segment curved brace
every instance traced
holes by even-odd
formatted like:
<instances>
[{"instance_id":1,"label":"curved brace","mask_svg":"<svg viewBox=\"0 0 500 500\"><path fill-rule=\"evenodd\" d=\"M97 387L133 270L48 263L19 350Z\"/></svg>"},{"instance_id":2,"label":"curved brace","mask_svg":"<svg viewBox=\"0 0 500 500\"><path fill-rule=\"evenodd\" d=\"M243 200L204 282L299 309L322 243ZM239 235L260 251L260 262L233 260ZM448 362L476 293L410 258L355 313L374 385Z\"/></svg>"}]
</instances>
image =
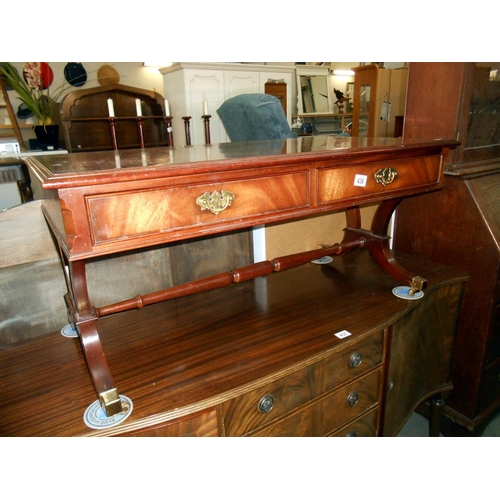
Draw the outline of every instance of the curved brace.
<instances>
[{"instance_id":1,"label":"curved brace","mask_svg":"<svg viewBox=\"0 0 500 500\"><path fill-rule=\"evenodd\" d=\"M376 212L372 224L371 231L360 228L359 220L358 222L352 214L348 223L354 221L358 227L347 227L344 231L346 240L362 237L366 240L366 247L377 264L390 276L400 282L405 284L409 284L411 295L420 290L424 289L426 285L426 280L416 275L399 264L395 258L389 245L390 237L386 235L389 227L390 220L395 210L403 198L396 198L394 199L386 200L381 203Z\"/></svg>"}]
</instances>

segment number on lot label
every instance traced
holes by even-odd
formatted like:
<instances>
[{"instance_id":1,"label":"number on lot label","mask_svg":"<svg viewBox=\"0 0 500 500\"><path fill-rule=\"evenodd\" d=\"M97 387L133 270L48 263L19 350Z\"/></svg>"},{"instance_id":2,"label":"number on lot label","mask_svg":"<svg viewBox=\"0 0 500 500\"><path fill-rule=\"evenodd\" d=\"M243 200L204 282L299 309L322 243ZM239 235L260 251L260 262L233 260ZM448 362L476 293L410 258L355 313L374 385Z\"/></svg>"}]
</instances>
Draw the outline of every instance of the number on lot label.
<instances>
[{"instance_id":1,"label":"number on lot label","mask_svg":"<svg viewBox=\"0 0 500 500\"><path fill-rule=\"evenodd\" d=\"M365 187L367 182L367 175L356 174L355 176L354 183L355 186Z\"/></svg>"}]
</instances>

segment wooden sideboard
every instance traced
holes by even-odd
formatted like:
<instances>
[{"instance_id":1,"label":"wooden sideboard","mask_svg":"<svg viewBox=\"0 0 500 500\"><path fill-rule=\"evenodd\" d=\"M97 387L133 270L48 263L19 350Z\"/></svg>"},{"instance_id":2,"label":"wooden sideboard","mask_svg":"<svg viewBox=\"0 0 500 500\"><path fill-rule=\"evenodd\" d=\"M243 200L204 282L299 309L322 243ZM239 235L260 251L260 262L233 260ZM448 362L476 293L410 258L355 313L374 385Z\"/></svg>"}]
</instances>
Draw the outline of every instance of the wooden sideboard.
<instances>
[{"instance_id":1,"label":"wooden sideboard","mask_svg":"<svg viewBox=\"0 0 500 500\"><path fill-rule=\"evenodd\" d=\"M125 421L110 429L94 430L86 426L82 416L95 397L78 339L65 338L57 332L0 348L0 436L240 436L244 435L267 436L392 436L399 431L418 404L451 388L448 370L464 274L447 267L404 257L401 262L429 278L423 300L411 301L395 298L391 289L399 284L376 265L367 251L359 250L320 265L311 263L227 287L159 303L97 320L110 368L121 391L133 401L134 409ZM271 411L259 411L259 403L265 407L273 402ZM352 335L339 338L334 334L347 331Z\"/></svg>"},{"instance_id":2,"label":"wooden sideboard","mask_svg":"<svg viewBox=\"0 0 500 500\"><path fill-rule=\"evenodd\" d=\"M133 415L119 426L118 433L134 432L134 421L141 420L140 429L188 418L200 418L204 425L185 422L189 429L208 425L211 434L236 435L268 431L259 415L247 417L247 398L252 390L265 388L283 395L290 386L305 387L305 392L292 390L290 402L276 398L262 404L276 415L306 421L304 434L330 434L361 415L368 417L369 434L394 434L415 405L434 394L450 389L447 367L463 274L438 270L425 264L407 267L394 259L386 232L394 209L405 196L437 189L442 177L443 156L457 141L402 141L393 139L318 137L287 140L157 149L76 154L26 159L32 174L35 197L43 198L43 212L59 244L68 287L67 305L98 400L109 418L123 411L123 394L138 399L135 383L143 383L141 372L156 371L153 379L138 391L143 396L160 389L167 407L158 418L156 404L135 405ZM130 250L341 209L347 210L347 225L342 243L254 264L106 306L96 308L89 300L85 266L88 260ZM349 302L358 307L357 290L380 286L386 279L385 296L393 310L382 320L375 314L358 314L364 328L346 314ZM335 268L338 259L369 250L371 271L361 276L358 265L347 265L342 272ZM326 277L329 287L348 272L353 274L352 296L337 310L326 297L349 297L348 285L341 280L335 295L320 283ZM107 360L106 329L120 326L116 346L124 358L114 366ZM370 231L360 227L359 205L381 201ZM350 347L360 348L366 360L355 376L343 366ZM429 284L424 298L415 301L396 298L390 290L398 283L411 286L411 293L419 293ZM334 409L340 390L347 391L355 411L342 416ZM75 406L76 392L58 386L58 398L64 406ZM113 376L121 377L119 365L125 368L127 381L121 394ZM311 260L334 255L332 266L308 264ZM283 421L281 429L273 428L271 434L287 433L298 424ZM414 366L408 362L420 348L427 361ZM417 374L419 390L408 391L403 379L410 379ZM321 428L317 415L332 413L332 421ZM381 295L375 291L367 296L378 308ZM161 343L168 340L180 347L178 354ZM347 340L334 337L351 325ZM425 348L428 331L430 346L438 351L435 357ZM151 311L160 311L160 319L146 320ZM359 394L368 394L368 402L358 403ZM179 383L182 388L177 392L166 388ZM186 384L198 388L189 397ZM125 330L130 330L131 344L127 344ZM206 300L216 297L207 308L202 307ZM304 342L309 344L305 351L296 347ZM403 335L414 341L396 342ZM308 286L317 291L308 297ZM319 340L327 332L326 345ZM370 281L375 268L379 275ZM132 356L139 365L134 370ZM351 381L357 386L347 389Z\"/></svg>"}]
</instances>

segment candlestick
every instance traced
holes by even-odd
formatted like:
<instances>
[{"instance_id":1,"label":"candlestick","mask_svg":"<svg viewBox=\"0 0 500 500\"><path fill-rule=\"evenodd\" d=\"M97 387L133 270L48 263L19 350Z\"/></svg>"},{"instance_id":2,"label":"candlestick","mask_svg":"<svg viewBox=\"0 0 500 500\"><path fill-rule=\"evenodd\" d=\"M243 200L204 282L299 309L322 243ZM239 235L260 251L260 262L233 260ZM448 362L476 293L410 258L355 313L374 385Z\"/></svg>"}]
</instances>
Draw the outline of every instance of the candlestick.
<instances>
[{"instance_id":1,"label":"candlestick","mask_svg":"<svg viewBox=\"0 0 500 500\"><path fill-rule=\"evenodd\" d=\"M171 116L170 108L168 99L164 101L165 105L165 116Z\"/></svg>"},{"instance_id":2,"label":"candlestick","mask_svg":"<svg viewBox=\"0 0 500 500\"><path fill-rule=\"evenodd\" d=\"M110 130L113 144L113 148L116 152L118 149L117 139L116 132L116 125L115 127L116 118L114 117L110 117L109 120ZM113 109L109 110L113 112Z\"/></svg>"},{"instance_id":3,"label":"candlestick","mask_svg":"<svg viewBox=\"0 0 500 500\"><path fill-rule=\"evenodd\" d=\"M168 146L173 147L174 145L173 133L172 122L172 116L168 115L164 117L164 119L166 127L167 136Z\"/></svg>"},{"instance_id":4,"label":"candlestick","mask_svg":"<svg viewBox=\"0 0 500 500\"><path fill-rule=\"evenodd\" d=\"M141 103L140 99L136 99L135 101L136 105L136 112L138 117L140 117L142 116L142 112Z\"/></svg>"},{"instance_id":5,"label":"candlestick","mask_svg":"<svg viewBox=\"0 0 500 500\"><path fill-rule=\"evenodd\" d=\"M208 115L208 104L207 100L203 100L203 115Z\"/></svg>"},{"instance_id":6,"label":"candlestick","mask_svg":"<svg viewBox=\"0 0 500 500\"><path fill-rule=\"evenodd\" d=\"M110 98L108 98L107 103L108 107L109 117L113 117L115 116L114 109L113 100Z\"/></svg>"},{"instance_id":7,"label":"candlestick","mask_svg":"<svg viewBox=\"0 0 500 500\"><path fill-rule=\"evenodd\" d=\"M136 118L137 122L138 133L140 144L140 146L143 150L145 147L144 135L143 126L143 119L140 115Z\"/></svg>"},{"instance_id":8,"label":"candlestick","mask_svg":"<svg viewBox=\"0 0 500 500\"><path fill-rule=\"evenodd\" d=\"M203 115L202 117L204 121L205 129L205 143L206 145L210 145L211 144L210 131L210 121L211 115Z\"/></svg>"},{"instance_id":9,"label":"candlestick","mask_svg":"<svg viewBox=\"0 0 500 500\"><path fill-rule=\"evenodd\" d=\"M191 145L190 124L190 122L191 116L185 116L181 118L184 120L185 130L186 145L189 146Z\"/></svg>"}]
</instances>

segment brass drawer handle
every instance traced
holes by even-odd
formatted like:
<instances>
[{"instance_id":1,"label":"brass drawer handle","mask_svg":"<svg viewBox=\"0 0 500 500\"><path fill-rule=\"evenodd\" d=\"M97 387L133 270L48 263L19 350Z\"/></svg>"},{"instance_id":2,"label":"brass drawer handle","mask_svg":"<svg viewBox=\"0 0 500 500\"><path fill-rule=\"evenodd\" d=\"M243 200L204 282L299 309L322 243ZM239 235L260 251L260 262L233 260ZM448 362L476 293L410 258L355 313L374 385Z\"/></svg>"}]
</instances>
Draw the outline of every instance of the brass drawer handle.
<instances>
[{"instance_id":1,"label":"brass drawer handle","mask_svg":"<svg viewBox=\"0 0 500 500\"><path fill-rule=\"evenodd\" d=\"M349 363L351 368L357 368L362 362L362 358L363 360L362 354L358 352L356 352L351 355Z\"/></svg>"},{"instance_id":2,"label":"brass drawer handle","mask_svg":"<svg viewBox=\"0 0 500 500\"><path fill-rule=\"evenodd\" d=\"M392 182L393 182L396 176L397 176L397 172L394 168L390 167L379 169L374 175L376 182L380 183L384 186L386 186Z\"/></svg>"},{"instance_id":3,"label":"brass drawer handle","mask_svg":"<svg viewBox=\"0 0 500 500\"><path fill-rule=\"evenodd\" d=\"M260 400L258 404L258 408L259 412L263 413L267 413L271 411L274 406L274 397L271 395L264 395Z\"/></svg>"},{"instance_id":4,"label":"brass drawer handle","mask_svg":"<svg viewBox=\"0 0 500 500\"><path fill-rule=\"evenodd\" d=\"M207 191L201 195L196 199L196 203L200 206L202 211L207 209L216 215L230 206L235 198L235 194L223 189L219 192L215 191L211 193Z\"/></svg>"},{"instance_id":5,"label":"brass drawer handle","mask_svg":"<svg viewBox=\"0 0 500 500\"><path fill-rule=\"evenodd\" d=\"M356 392L352 392L354 393L349 394L347 398L347 406L351 407L355 406L358 402L359 401L359 397L357 393Z\"/></svg>"}]
</instances>

